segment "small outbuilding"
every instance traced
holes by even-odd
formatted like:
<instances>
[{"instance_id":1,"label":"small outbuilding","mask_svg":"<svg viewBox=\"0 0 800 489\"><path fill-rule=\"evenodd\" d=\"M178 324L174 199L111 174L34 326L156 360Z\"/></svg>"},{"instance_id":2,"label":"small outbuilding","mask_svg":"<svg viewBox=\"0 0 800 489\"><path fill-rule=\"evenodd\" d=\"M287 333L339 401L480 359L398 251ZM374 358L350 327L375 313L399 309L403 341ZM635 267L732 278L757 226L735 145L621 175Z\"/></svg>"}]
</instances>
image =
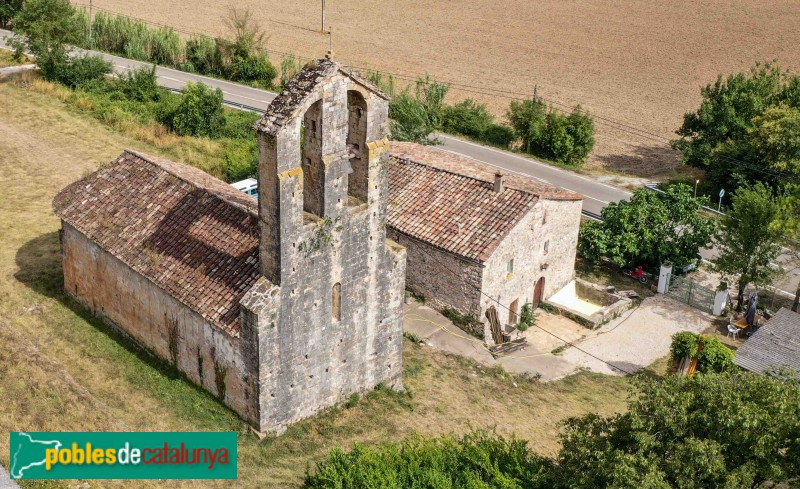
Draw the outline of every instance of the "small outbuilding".
<instances>
[{"instance_id":1,"label":"small outbuilding","mask_svg":"<svg viewBox=\"0 0 800 489\"><path fill-rule=\"evenodd\" d=\"M410 143L393 142L390 149L388 228L388 237L407 248L406 287L438 308L448 308L486 323L486 312L494 308L501 324L517 325L523 304L537 305L573 280L575 260L583 197L532 178L508 172L499 173L496 167L441 149ZM484 335L489 343L492 339L488 328L472 333Z\"/></svg>"},{"instance_id":2,"label":"small outbuilding","mask_svg":"<svg viewBox=\"0 0 800 489\"><path fill-rule=\"evenodd\" d=\"M736 352L735 363L743 368L754 372L765 373L778 368L789 367L800 372L800 314L782 307L778 312L754 333Z\"/></svg>"}]
</instances>

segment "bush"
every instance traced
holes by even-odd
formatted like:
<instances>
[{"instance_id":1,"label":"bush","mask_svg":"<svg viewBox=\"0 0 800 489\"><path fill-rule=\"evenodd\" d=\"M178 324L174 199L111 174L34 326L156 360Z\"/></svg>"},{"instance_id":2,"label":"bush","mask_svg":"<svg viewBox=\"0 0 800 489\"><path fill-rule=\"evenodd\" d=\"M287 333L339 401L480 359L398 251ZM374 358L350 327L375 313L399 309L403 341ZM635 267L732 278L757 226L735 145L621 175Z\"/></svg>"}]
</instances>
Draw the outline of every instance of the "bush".
<instances>
[{"instance_id":1,"label":"bush","mask_svg":"<svg viewBox=\"0 0 800 489\"><path fill-rule=\"evenodd\" d=\"M130 71L123 77L121 77L119 82L120 88L125 97L131 100L140 102L159 101L164 91L158 86L156 72L156 66L154 65L150 68L143 68L138 70Z\"/></svg>"},{"instance_id":2,"label":"bush","mask_svg":"<svg viewBox=\"0 0 800 489\"><path fill-rule=\"evenodd\" d=\"M483 141L496 146L504 148L508 148L515 139L515 135L513 129L508 126L500 124L490 124L484 132L482 138Z\"/></svg>"},{"instance_id":3,"label":"bush","mask_svg":"<svg viewBox=\"0 0 800 489\"><path fill-rule=\"evenodd\" d=\"M579 165L583 163L590 153L594 146L594 126L592 118L578 106L568 115L564 115L552 108L547 110L545 103L540 100L527 100L520 102L515 101L511 103L507 116L517 136L521 139L524 150L535 155L571 165Z\"/></svg>"},{"instance_id":4,"label":"bush","mask_svg":"<svg viewBox=\"0 0 800 489\"><path fill-rule=\"evenodd\" d=\"M72 88L83 86L91 82L101 80L112 72L112 64L98 56L87 55L70 59L56 72L56 81Z\"/></svg>"},{"instance_id":5,"label":"bush","mask_svg":"<svg viewBox=\"0 0 800 489\"><path fill-rule=\"evenodd\" d=\"M392 99L389 106L389 113L393 138L402 141L411 141L423 144L434 144L438 141L430 135L442 128L442 115L444 107L444 98L450 87L437 83L427 76L417 80L413 95L408 88Z\"/></svg>"},{"instance_id":6,"label":"bush","mask_svg":"<svg viewBox=\"0 0 800 489\"><path fill-rule=\"evenodd\" d=\"M213 137L218 137L225 124L225 119L223 111L223 95L220 89L212 89L201 83L189 83L180 102L172 113L163 114L165 118L163 122L179 135L189 135Z\"/></svg>"},{"instance_id":7,"label":"bush","mask_svg":"<svg viewBox=\"0 0 800 489\"><path fill-rule=\"evenodd\" d=\"M488 111L485 104L476 103L473 99L469 98L459 103L451 106L445 107L442 111L442 127L446 131L464 135L478 139L482 138L486 130L493 124L494 118Z\"/></svg>"},{"instance_id":8,"label":"bush","mask_svg":"<svg viewBox=\"0 0 800 489\"><path fill-rule=\"evenodd\" d=\"M254 125L260 119L260 115L254 112L235 110L226 110L224 115L225 119L225 124L220 133L220 137L236 139L255 139L255 132Z\"/></svg>"},{"instance_id":9,"label":"bush","mask_svg":"<svg viewBox=\"0 0 800 489\"><path fill-rule=\"evenodd\" d=\"M300 70L300 65L296 58L292 56L287 56L282 59L280 71L281 71L280 80L280 88L282 91L286 87L288 83Z\"/></svg>"},{"instance_id":10,"label":"bush","mask_svg":"<svg viewBox=\"0 0 800 489\"><path fill-rule=\"evenodd\" d=\"M251 137L247 139L233 139L225 146L225 160L224 164L225 172L225 180L229 182L239 181L248 178L255 178L257 174L259 159L258 145L255 137Z\"/></svg>"},{"instance_id":11,"label":"bush","mask_svg":"<svg viewBox=\"0 0 800 489\"><path fill-rule=\"evenodd\" d=\"M697 371L701 373L724 373L734 369L734 352L715 338L700 336L690 332L681 332L674 335L670 349L672 362L678 362L687 357L698 358ZM702 341L702 350L700 347Z\"/></svg>"},{"instance_id":12,"label":"bush","mask_svg":"<svg viewBox=\"0 0 800 489\"><path fill-rule=\"evenodd\" d=\"M186 44L186 60L196 72L207 75L220 76L224 74L225 69L223 57L218 45L218 42L213 39L205 37L191 37Z\"/></svg>"},{"instance_id":13,"label":"bush","mask_svg":"<svg viewBox=\"0 0 800 489\"><path fill-rule=\"evenodd\" d=\"M260 54L247 56L243 58L236 58L232 61L228 71L230 79L234 81L253 83L263 88L270 89L274 87L273 82L277 75L277 71L266 55Z\"/></svg>"},{"instance_id":14,"label":"bush","mask_svg":"<svg viewBox=\"0 0 800 489\"><path fill-rule=\"evenodd\" d=\"M439 438L427 439L417 436L410 437L398 444L386 443L377 448L367 448L358 444L348 453L337 447L330 452L325 461L318 463L314 474L307 473L304 483L305 488L384 488L395 487L478 488L501 487L509 489L552 487L551 462L530 452L525 441L482 432L475 432L460 438L450 435Z\"/></svg>"},{"instance_id":15,"label":"bush","mask_svg":"<svg viewBox=\"0 0 800 489\"><path fill-rule=\"evenodd\" d=\"M533 308L531 304L526 302L522 307L521 311L520 318L517 328L520 331L525 331L536 324L537 318L533 311Z\"/></svg>"}]
</instances>

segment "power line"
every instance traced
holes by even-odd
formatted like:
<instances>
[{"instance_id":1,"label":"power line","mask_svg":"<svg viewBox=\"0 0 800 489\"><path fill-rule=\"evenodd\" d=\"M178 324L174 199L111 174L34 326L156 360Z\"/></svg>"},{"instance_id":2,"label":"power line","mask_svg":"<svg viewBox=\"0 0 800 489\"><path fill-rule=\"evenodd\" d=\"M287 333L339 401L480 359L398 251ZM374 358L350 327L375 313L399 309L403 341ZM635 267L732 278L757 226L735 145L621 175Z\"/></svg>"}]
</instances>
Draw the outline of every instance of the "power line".
<instances>
[{"instance_id":1,"label":"power line","mask_svg":"<svg viewBox=\"0 0 800 489\"><path fill-rule=\"evenodd\" d=\"M537 96L537 98L551 105L554 109L566 114L571 110L591 116L596 123L640 138L662 143L670 144L671 140L666 137L612 118L590 113L584 109L578 108L553 99ZM459 91L519 101L530 100L530 96L522 93L490 87L484 87L442 80L438 82L453 87ZM795 183L800 183L800 178L790 174L755 165L726 155L717 155L722 161L776 178ZM92 7L95 9L155 26L174 30L183 34L214 39L212 36L138 18L100 7ZM366 72L372 72L412 82L420 80L419 76L382 71L345 63L347 67ZM313 58L304 57L289 53L261 47L262 52L277 54L282 56L300 60L313 61ZM320 31L276 20L268 19L268 21L320 34ZM88 5L80 3L74 3L78 6L87 7Z\"/></svg>"},{"instance_id":2,"label":"power line","mask_svg":"<svg viewBox=\"0 0 800 489\"><path fill-rule=\"evenodd\" d=\"M636 373L624 369L589 352L566 340L538 325L533 322L532 326L540 330L582 353L609 366L613 369L632 376ZM447 266L442 264L436 257L432 255L423 247L417 247L421 250L438 265L453 275L460 280L462 280L462 276ZM485 293L481 288L470 283L468 285L472 287L488 299L509 312L513 313L509 307L505 306L498 300Z\"/></svg>"}]
</instances>

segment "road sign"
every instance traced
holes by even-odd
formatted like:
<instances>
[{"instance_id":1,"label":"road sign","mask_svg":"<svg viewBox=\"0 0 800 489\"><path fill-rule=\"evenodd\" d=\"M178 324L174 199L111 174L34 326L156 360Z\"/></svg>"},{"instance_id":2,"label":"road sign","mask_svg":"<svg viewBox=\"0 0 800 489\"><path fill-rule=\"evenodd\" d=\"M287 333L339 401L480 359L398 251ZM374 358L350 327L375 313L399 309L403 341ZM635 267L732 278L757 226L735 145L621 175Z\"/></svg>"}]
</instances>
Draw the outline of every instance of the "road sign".
<instances>
[{"instance_id":1,"label":"road sign","mask_svg":"<svg viewBox=\"0 0 800 489\"><path fill-rule=\"evenodd\" d=\"M722 198L725 194L725 190L723 189L721 189L719 193L719 197Z\"/></svg>"}]
</instances>

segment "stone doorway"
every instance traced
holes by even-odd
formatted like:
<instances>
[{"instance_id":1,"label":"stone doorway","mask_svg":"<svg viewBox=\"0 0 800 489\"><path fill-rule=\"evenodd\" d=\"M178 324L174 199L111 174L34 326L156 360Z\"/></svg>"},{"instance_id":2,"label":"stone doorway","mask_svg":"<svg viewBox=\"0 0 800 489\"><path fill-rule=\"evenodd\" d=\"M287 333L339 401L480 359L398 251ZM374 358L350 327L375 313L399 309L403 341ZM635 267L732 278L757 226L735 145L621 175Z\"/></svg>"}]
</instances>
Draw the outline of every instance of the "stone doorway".
<instances>
[{"instance_id":1,"label":"stone doorway","mask_svg":"<svg viewBox=\"0 0 800 489\"><path fill-rule=\"evenodd\" d=\"M545 283L545 278L541 276L536 283L534 288L533 301L533 305L534 309L539 305L543 298L544 287Z\"/></svg>"}]
</instances>

